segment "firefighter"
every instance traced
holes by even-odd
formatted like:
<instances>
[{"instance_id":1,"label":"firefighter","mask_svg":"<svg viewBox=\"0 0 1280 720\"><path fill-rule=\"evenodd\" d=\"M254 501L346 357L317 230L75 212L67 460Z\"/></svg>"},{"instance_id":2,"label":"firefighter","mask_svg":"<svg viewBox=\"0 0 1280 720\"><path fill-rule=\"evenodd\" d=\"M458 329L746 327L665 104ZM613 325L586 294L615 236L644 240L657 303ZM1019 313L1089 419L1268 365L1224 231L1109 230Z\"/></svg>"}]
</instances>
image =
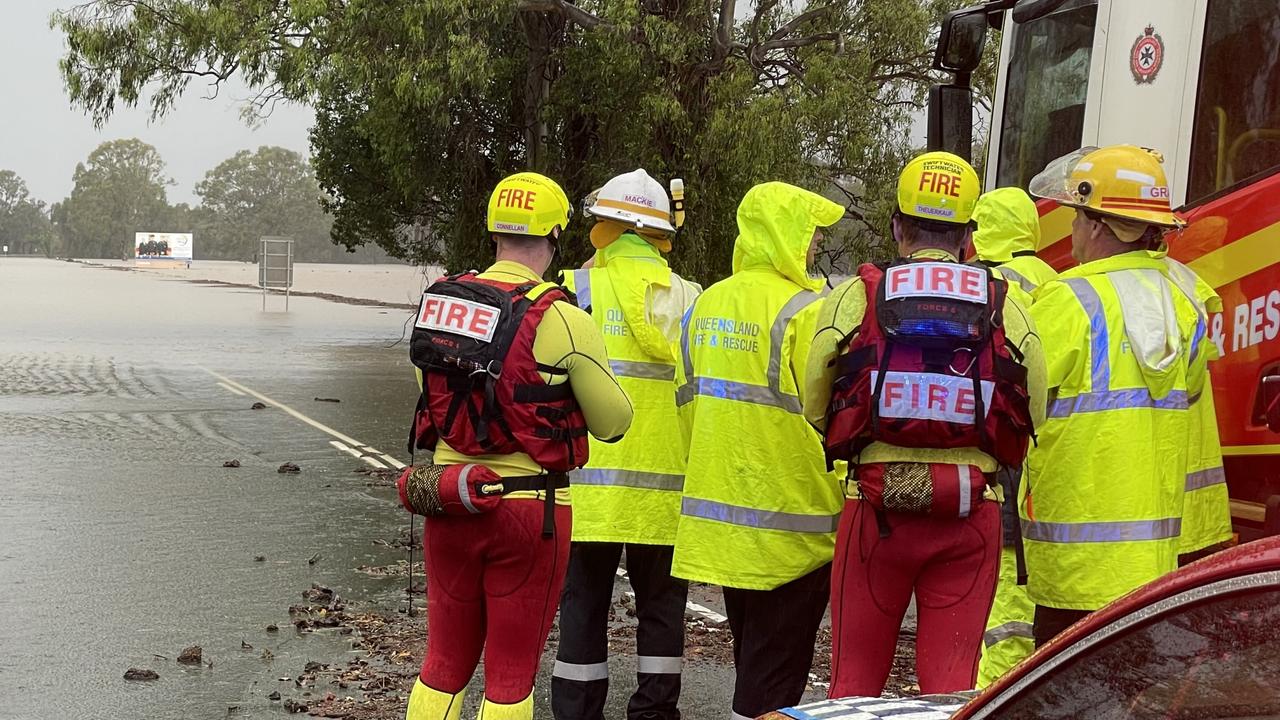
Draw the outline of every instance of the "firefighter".
<instances>
[{"instance_id":1,"label":"firefighter","mask_svg":"<svg viewBox=\"0 0 1280 720\"><path fill-rule=\"evenodd\" d=\"M1030 184L1031 193L1076 209L1072 230L1072 255L1080 264L1040 288L1031 311L1044 345L1052 401L1036 447L1029 454L1019 499L1031 599L1035 602L1034 636L1039 647L1084 615L1177 568L1186 480L1191 399L1200 396L1205 384L1208 352L1193 352L1200 315L1194 302L1179 290L1163 257L1149 249L1165 230L1181 225L1170 209L1168 184L1158 152L1129 145L1083 148L1051 162Z\"/></svg>"},{"instance_id":2,"label":"firefighter","mask_svg":"<svg viewBox=\"0 0 1280 720\"><path fill-rule=\"evenodd\" d=\"M972 236L977 260L992 268L1008 282L1008 290L1026 309L1032 305L1035 288L1057 277L1057 273L1035 254L1040 238L1039 214L1033 200L1021 188L999 188L979 196L973 218L978 226ZM1032 629L1034 606L1026 592L1024 577L1019 585L1020 531L1016 504L1017 490L1022 471L1021 465L999 469L1002 494L1002 521L1003 543L996 594L984 633L977 682L978 687L985 688L1032 652L1034 648Z\"/></svg>"},{"instance_id":3,"label":"firefighter","mask_svg":"<svg viewBox=\"0 0 1280 720\"><path fill-rule=\"evenodd\" d=\"M552 710L556 720L603 720L609 680L607 631L615 576L625 548L627 574L634 589L638 622L636 656L638 687L628 704L627 717L636 720L678 720L687 582L671 577L671 563L685 464L679 442L672 442L676 419L674 346L679 337L680 319L702 289L672 272L662 254L671 251L673 237L683 218L681 181L672 181L675 211L664 187L641 169L613 178L585 200L586 213L596 218L589 237L597 252L589 268L564 273L564 284L576 293L578 305L592 315L605 340L611 367L635 407L635 418L624 440L614 444L591 442L591 463L573 475L575 518L567 578L561 602L559 643L552 681Z\"/></svg>"},{"instance_id":4,"label":"firefighter","mask_svg":"<svg viewBox=\"0 0 1280 720\"><path fill-rule=\"evenodd\" d=\"M916 668L922 693L962 691L974 686L981 640L995 589L1001 542L1000 508L994 488L998 467L1021 463L1034 425L1043 417L1043 362L1034 326L1003 280L984 267L959 263L971 240L971 219L980 190L979 178L968 163L951 153L931 152L913 158L900 174L892 231L900 257L891 263L861 265L856 276L834 289L821 306L803 401L807 418L824 432L828 462L849 461L848 498L840 523L832 575L832 696L879 696L889 675L903 617L914 592L918 614Z\"/></svg>"},{"instance_id":5,"label":"firefighter","mask_svg":"<svg viewBox=\"0 0 1280 720\"><path fill-rule=\"evenodd\" d=\"M733 643L736 680L730 717L749 718L799 702L808 681L817 631L826 608L835 530L842 502L837 482L824 465L818 436L804 420L799 395L823 279L810 275L813 254L825 228L842 219L844 208L814 193L780 182L769 182L750 188L739 205L731 276L707 288L684 317L677 366L677 401L688 461L674 553L673 575L722 587Z\"/></svg>"},{"instance_id":6,"label":"firefighter","mask_svg":"<svg viewBox=\"0 0 1280 720\"><path fill-rule=\"evenodd\" d=\"M1206 381L1199 398L1189 398L1191 403L1190 434L1180 546L1180 565L1208 555L1233 541L1232 521L1217 423L1213 385ZM1203 351L1210 362L1219 358L1219 348L1209 337L1207 332L1212 314L1222 312L1222 301L1213 288L1185 265L1165 256L1165 262L1170 266L1170 276L1187 297L1193 299L1197 307L1198 317L1192 356Z\"/></svg>"},{"instance_id":7,"label":"firefighter","mask_svg":"<svg viewBox=\"0 0 1280 720\"><path fill-rule=\"evenodd\" d=\"M489 201L486 226L496 244L496 262L482 273L448 277L426 291L411 343L411 359L423 374L424 391L415 422L415 446L433 453L433 465L407 472L400 480L401 500L410 509L427 515L423 543L428 589L428 649L408 703L407 720L457 720L461 711L464 691L483 651L486 682L479 716L485 720L530 720L533 716L532 689L539 661L556 610L568 561L571 521L566 472L588 461L587 435L616 441L628 428L633 413L628 398L610 369L603 339L591 316L572 304L557 285L540 280L556 254L556 243L572 212L566 196L555 182L535 173L518 173L499 182Z\"/></svg>"}]
</instances>

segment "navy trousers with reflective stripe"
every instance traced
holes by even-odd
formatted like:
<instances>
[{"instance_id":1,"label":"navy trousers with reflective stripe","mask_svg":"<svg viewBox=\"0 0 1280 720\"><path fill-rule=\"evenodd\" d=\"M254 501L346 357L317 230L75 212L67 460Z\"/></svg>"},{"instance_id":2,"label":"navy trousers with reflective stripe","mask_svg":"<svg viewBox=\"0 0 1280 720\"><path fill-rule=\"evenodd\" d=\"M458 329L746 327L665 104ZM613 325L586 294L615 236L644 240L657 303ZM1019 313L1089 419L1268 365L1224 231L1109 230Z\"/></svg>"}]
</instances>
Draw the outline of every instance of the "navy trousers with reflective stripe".
<instances>
[{"instance_id":1,"label":"navy trousers with reflective stripe","mask_svg":"<svg viewBox=\"0 0 1280 720\"><path fill-rule=\"evenodd\" d=\"M560 639L552 681L552 709L555 720L603 720L608 687L608 628L617 569L625 547L627 572L634 592L637 620L637 687L628 704L627 720L680 720L678 705L684 637L684 613L688 584L671 576L672 546L587 542L573 542L560 610Z\"/></svg>"}]
</instances>

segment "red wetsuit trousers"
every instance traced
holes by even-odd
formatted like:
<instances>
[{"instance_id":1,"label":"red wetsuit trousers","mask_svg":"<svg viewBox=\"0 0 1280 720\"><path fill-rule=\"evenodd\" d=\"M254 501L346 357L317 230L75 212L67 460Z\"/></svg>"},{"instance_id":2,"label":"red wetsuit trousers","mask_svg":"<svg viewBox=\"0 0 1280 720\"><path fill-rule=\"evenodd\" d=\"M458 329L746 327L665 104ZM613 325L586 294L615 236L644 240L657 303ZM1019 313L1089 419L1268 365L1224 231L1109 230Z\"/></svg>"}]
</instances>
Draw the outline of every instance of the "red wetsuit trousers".
<instances>
[{"instance_id":1,"label":"red wetsuit trousers","mask_svg":"<svg viewBox=\"0 0 1280 720\"><path fill-rule=\"evenodd\" d=\"M433 689L454 695L466 687L484 651L485 697L493 703L512 704L526 699L532 691L539 663L559 601L567 567L571 530L571 507L557 506L554 538L542 538L544 501L531 499L505 499L494 511L470 517L453 516L431 517L425 521L424 550L428 605L427 653L420 675L422 683Z\"/></svg>"},{"instance_id":2,"label":"red wetsuit trousers","mask_svg":"<svg viewBox=\"0 0 1280 720\"><path fill-rule=\"evenodd\" d=\"M833 653L830 697L880 696L891 671L901 624L914 592L917 608L916 670L922 694L968 690L974 687L983 634L995 592L1001 546L1000 504L993 502L980 502L966 519L944 519L916 514L884 513L891 533L882 539L874 509L859 500L849 500L840 520L832 574L832 611Z\"/></svg>"}]
</instances>

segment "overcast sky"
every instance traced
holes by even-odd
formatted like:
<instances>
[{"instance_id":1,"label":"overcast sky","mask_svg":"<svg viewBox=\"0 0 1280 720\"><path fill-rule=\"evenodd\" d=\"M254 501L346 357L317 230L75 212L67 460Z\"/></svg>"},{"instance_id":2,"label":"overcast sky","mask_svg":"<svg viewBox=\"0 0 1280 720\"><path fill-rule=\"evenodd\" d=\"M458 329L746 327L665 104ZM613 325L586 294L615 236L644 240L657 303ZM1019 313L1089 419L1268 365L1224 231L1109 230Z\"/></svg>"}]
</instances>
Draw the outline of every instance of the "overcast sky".
<instances>
[{"instance_id":1,"label":"overcast sky","mask_svg":"<svg viewBox=\"0 0 1280 720\"><path fill-rule=\"evenodd\" d=\"M308 154L308 131L314 119L309 107L280 105L262 126L251 128L239 119L238 108L250 92L240 84L224 87L217 99L207 101L204 85L194 80L176 109L154 124L149 122L147 107L117 109L110 122L99 132L80 110L71 108L56 66L64 48L61 34L47 27L50 14L73 5L73 0L0 0L0 169L11 169L25 179L33 196L52 204L70 194L74 169L99 144L110 139L136 137L156 147L167 164L168 173L177 183L168 189L170 202L198 202L193 189L204 173L239 150L274 144Z\"/></svg>"}]
</instances>

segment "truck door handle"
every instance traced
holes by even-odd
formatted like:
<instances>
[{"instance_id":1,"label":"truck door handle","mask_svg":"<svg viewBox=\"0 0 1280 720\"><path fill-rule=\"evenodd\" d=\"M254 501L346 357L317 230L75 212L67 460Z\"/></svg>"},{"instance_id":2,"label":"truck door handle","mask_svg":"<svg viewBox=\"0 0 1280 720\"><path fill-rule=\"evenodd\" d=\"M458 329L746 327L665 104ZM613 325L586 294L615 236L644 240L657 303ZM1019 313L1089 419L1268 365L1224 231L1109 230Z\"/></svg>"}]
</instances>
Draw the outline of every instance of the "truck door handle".
<instances>
[{"instance_id":1,"label":"truck door handle","mask_svg":"<svg viewBox=\"0 0 1280 720\"><path fill-rule=\"evenodd\" d=\"M1259 407L1263 410L1262 415L1263 420L1270 431L1280 433L1280 375L1270 374L1263 376L1260 381L1259 392Z\"/></svg>"}]
</instances>

